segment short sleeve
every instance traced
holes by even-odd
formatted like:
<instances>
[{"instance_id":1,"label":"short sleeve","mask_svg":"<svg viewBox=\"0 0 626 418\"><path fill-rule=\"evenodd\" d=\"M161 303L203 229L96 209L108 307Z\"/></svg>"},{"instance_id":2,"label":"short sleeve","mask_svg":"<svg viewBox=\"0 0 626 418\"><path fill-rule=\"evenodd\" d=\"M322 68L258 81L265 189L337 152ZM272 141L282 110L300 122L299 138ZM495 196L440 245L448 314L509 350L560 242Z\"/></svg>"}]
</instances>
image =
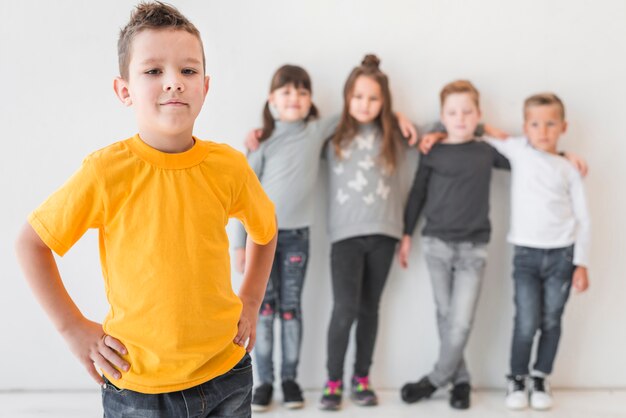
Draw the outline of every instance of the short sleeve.
<instances>
[{"instance_id":1,"label":"short sleeve","mask_svg":"<svg viewBox=\"0 0 626 418\"><path fill-rule=\"evenodd\" d=\"M238 219L243 223L245 229L252 240L259 245L265 245L273 238L277 230L274 205L265 193L257 177L248 164L246 162L243 168L243 179L240 191L233 202L229 215Z\"/></svg>"},{"instance_id":2,"label":"short sleeve","mask_svg":"<svg viewBox=\"0 0 626 418\"><path fill-rule=\"evenodd\" d=\"M80 239L87 229L98 228L103 225L104 215L104 197L103 188L96 173L95 163L92 158L87 157L78 171L74 173L64 185L50 196L36 209L28 216L28 222L47 246L61 257Z\"/></svg>"}]
</instances>

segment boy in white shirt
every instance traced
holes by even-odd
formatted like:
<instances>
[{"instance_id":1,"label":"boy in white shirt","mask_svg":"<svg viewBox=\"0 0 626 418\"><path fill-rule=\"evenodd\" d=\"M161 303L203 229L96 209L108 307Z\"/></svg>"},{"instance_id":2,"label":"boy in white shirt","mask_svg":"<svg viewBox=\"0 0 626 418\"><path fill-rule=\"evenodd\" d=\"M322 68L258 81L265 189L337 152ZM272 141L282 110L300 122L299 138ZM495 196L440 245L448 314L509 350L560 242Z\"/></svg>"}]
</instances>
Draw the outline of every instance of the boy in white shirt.
<instances>
[{"instance_id":1,"label":"boy in white shirt","mask_svg":"<svg viewBox=\"0 0 626 418\"><path fill-rule=\"evenodd\" d=\"M590 241L590 224L581 174L566 160L558 155L556 143L567 128L563 103L555 94L545 93L531 96L524 103L524 137L487 141L510 160L512 174L511 199L511 219L508 239L514 246L515 315L506 404L509 409L522 409L527 408L530 394L530 404L533 409L549 409L554 402L545 378L552 372L561 332L561 317L572 286L580 293L588 288L588 264ZM528 392L526 387L534 337L540 331L535 363L531 369Z\"/></svg>"}]
</instances>

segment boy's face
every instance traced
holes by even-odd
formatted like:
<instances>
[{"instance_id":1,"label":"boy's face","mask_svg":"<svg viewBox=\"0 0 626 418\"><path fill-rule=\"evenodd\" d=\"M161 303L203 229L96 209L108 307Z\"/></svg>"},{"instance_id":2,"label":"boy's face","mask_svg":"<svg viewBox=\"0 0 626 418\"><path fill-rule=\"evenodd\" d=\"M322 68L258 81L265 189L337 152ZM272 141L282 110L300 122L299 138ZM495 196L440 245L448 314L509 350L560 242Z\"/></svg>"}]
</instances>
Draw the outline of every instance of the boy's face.
<instances>
[{"instance_id":1,"label":"boy's face","mask_svg":"<svg viewBox=\"0 0 626 418\"><path fill-rule=\"evenodd\" d=\"M474 133L481 117L481 114L471 94L469 93L454 93L447 96L443 104L441 111L441 120L447 131L449 140L468 140L474 138Z\"/></svg>"},{"instance_id":2,"label":"boy's face","mask_svg":"<svg viewBox=\"0 0 626 418\"><path fill-rule=\"evenodd\" d=\"M161 137L176 137L183 136L189 138L192 134L194 122L200 111L207 93L209 78L204 76L202 45L197 37L183 30L164 29L160 30L147 29L137 34L132 41L128 80L119 78L115 80L115 91L125 105L134 107L139 127L139 132L143 135L153 135Z\"/></svg>"},{"instance_id":3,"label":"boy's face","mask_svg":"<svg viewBox=\"0 0 626 418\"><path fill-rule=\"evenodd\" d=\"M531 145L535 148L546 152L553 153L557 153L557 145L559 137L567 130L567 123L562 119L559 107L556 105L540 105L538 106L531 106L526 109L525 114L524 131Z\"/></svg>"},{"instance_id":4,"label":"boy's face","mask_svg":"<svg viewBox=\"0 0 626 418\"><path fill-rule=\"evenodd\" d=\"M349 100L349 114L361 124L369 123L375 120L381 112L383 104L383 98L381 88L378 82L371 77L362 75L357 77L353 89L352 94Z\"/></svg>"},{"instance_id":5,"label":"boy's face","mask_svg":"<svg viewBox=\"0 0 626 418\"><path fill-rule=\"evenodd\" d=\"M270 94L268 100L271 105L274 106L278 114L279 120L286 122L293 122L304 119L309 113L312 105L311 92L303 87L296 87L292 82L274 90Z\"/></svg>"}]
</instances>

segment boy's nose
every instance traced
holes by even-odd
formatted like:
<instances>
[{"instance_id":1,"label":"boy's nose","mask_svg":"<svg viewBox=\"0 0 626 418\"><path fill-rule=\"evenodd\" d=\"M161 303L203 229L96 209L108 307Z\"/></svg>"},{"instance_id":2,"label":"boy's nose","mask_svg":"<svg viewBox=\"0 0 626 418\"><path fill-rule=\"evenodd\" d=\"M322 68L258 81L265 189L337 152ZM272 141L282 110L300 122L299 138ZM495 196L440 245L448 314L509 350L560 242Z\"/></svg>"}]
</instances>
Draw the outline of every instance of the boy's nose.
<instances>
[{"instance_id":1,"label":"boy's nose","mask_svg":"<svg viewBox=\"0 0 626 418\"><path fill-rule=\"evenodd\" d=\"M163 85L163 90L167 92L174 90L179 92L183 92L184 90L184 84L178 81L178 80L175 80L168 82Z\"/></svg>"}]
</instances>

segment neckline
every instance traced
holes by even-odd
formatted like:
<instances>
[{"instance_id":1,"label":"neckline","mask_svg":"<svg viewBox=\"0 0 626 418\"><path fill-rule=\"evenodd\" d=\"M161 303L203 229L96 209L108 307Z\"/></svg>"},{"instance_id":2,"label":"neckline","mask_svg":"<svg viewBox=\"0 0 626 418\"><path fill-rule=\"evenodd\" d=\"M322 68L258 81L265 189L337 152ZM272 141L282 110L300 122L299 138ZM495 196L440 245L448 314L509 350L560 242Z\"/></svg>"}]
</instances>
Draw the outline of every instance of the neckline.
<instances>
[{"instance_id":1,"label":"neckline","mask_svg":"<svg viewBox=\"0 0 626 418\"><path fill-rule=\"evenodd\" d=\"M209 150L208 143L201 141L194 137L194 145L189 150L179 153L167 153L156 149L147 144L140 138L139 133L126 141L126 142L133 153L143 160L157 167L165 169L182 169L189 168L198 164L204 160L208 154Z\"/></svg>"}]
</instances>

